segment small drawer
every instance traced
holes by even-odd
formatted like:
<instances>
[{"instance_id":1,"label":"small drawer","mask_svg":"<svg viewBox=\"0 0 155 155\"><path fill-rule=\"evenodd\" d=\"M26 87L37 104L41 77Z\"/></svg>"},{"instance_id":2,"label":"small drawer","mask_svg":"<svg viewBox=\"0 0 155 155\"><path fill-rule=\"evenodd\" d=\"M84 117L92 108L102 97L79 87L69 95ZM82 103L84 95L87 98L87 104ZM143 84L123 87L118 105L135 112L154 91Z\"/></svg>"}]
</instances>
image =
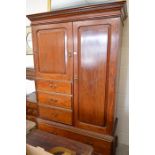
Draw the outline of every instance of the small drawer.
<instances>
[{"instance_id":1,"label":"small drawer","mask_svg":"<svg viewBox=\"0 0 155 155\"><path fill-rule=\"evenodd\" d=\"M37 109L37 103L29 102L31 101L26 101L26 107L33 109Z\"/></svg>"},{"instance_id":2,"label":"small drawer","mask_svg":"<svg viewBox=\"0 0 155 155\"><path fill-rule=\"evenodd\" d=\"M50 80L37 80L36 85L37 83L37 88L38 90L47 91L62 93L71 94L71 83L69 82L56 81Z\"/></svg>"},{"instance_id":3,"label":"small drawer","mask_svg":"<svg viewBox=\"0 0 155 155\"><path fill-rule=\"evenodd\" d=\"M71 103L72 97L70 96L65 95L51 94L40 92L38 92L38 99L39 103L43 104L48 105L59 107L70 109L71 109Z\"/></svg>"},{"instance_id":4,"label":"small drawer","mask_svg":"<svg viewBox=\"0 0 155 155\"><path fill-rule=\"evenodd\" d=\"M48 107L40 105L39 106L39 113L40 117L45 119L54 121L59 122L66 124L72 125L72 111L70 110L63 110L58 108Z\"/></svg>"},{"instance_id":5,"label":"small drawer","mask_svg":"<svg viewBox=\"0 0 155 155\"><path fill-rule=\"evenodd\" d=\"M26 114L28 115L37 116L38 114L37 110L36 109L30 108L27 107L26 110Z\"/></svg>"}]
</instances>

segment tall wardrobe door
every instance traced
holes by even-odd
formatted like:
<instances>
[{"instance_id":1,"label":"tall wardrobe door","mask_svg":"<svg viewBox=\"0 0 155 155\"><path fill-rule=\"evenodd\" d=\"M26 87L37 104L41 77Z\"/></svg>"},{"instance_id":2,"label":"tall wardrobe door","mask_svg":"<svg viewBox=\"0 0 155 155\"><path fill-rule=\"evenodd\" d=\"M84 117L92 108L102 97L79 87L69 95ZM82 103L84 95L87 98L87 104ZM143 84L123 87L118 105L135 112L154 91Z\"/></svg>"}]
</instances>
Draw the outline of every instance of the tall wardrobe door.
<instances>
[{"instance_id":1,"label":"tall wardrobe door","mask_svg":"<svg viewBox=\"0 0 155 155\"><path fill-rule=\"evenodd\" d=\"M109 91L111 91L111 98L114 98L113 94L114 88L112 85L114 84L114 80L109 81L109 75L113 77L109 68L112 66L112 62L110 62L111 58L115 59L115 57L112 50L110 51L113 47L112 33L117 34L116 29L113 25L116 21L96 20L91 20L93 21L74 22L73 26L74 32L74 87L74 99L75 121L75 126L82 128L91 130L103 133L106 133L107 128L110 124L111 119L113 116L111 116L114 105L113 101L109 99ZM108 88L112 87L112 91ZM113 83L107 83L111 81Z\"/></svg>"},{"instance_id":2,"label":"tall wardrobe door","mask_svg":"<svg viewBox=\"0 0 155 155\"><path fill-rule=\"evenodd\" d=\"M50 79L63 80L68 80L72 79L72 75L73 71L72 66L73 66L72 61L73 60L72 55L73 48L72 35L72 23L63 23L61 24L53 24L34 26L33 29L34 38L35 42L36 40L34 49L35 51L36 71L37 77L50 78Z\"/></svg>"}]
</instances>

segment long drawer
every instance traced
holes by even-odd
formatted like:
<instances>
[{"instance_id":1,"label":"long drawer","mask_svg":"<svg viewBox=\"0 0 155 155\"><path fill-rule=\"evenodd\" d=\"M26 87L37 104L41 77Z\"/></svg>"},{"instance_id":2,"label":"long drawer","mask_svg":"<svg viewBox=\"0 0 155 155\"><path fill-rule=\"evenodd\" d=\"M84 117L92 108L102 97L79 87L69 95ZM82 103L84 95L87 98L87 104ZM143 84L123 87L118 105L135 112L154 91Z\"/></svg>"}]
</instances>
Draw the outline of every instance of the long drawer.
<instances>
[{"instance_id":1,"label":"long drawer","mask_svg":"<svg viewBox=\"0 0 155 155\"><path fill-rule=\"evenodd\" d=\"M71 94L71 87L72 87L70 82L59 81L47 80L38 80L36 81L37 89L43 91L47 91L61 93Z\"/></svg>"},{"instance_id":2,"label":"long drawer","mask_svg":"<svg viewBox=\"0 0 155 155\"><path fill-rule=\"evenodd\" d=\"M93 146L94 150L95 150L95 154L110 155L114 154L113 153L113 138L105 138L104 140L103 136L96 136L93 134L89 134L89 130L87 133L86 129L84 133L84 130L78 129L74 127L70 127L66 125L58 125L58 123L51 122L40 119L38 119L38 128L45 131L58 135L62 136L85 143L90 145Z\"/></svg>"},{"instance_id":3,"label":"long drawer","mask_svg":"<svg viewBox=\"0 0 155 155\"><path fill-rule=\"evenodd\" d=\"M40 117L45 119L54 121L59 122L66 124L72 125L72 111L70 110L65 110L58 108L52 107L48 107L41 105L39 105L39 115Z\"/></svg>"},{"instance_id":4,"label":"long drawer","mask_svg":"<svg viewBox=\"0 0 155 155\"><path fill-rule=\"evenodd\" d=\"M48 105L59 107L70 109L71 109L71 105L72 97L68 95L62 95L54 93L52 94L53 93L48 94L50 93L38 92L38 99L39 103L43 104Z\"/></svg>"}]
</instances>

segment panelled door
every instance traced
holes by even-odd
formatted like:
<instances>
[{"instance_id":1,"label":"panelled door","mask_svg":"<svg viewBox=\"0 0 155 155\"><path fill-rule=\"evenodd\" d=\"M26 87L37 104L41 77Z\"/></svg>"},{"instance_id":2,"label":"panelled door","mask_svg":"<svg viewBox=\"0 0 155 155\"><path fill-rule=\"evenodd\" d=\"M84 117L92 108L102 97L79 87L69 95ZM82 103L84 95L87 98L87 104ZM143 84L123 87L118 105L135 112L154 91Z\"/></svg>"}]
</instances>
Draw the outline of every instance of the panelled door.
<instances>
[{"instance_id":1,"label":"panelled door","mask_svg":"<svg viewBox=\"0 0 155 155\"><path fill-rule=\"evenodd\" d=\"M115 42L119 41L117 39L113 40L113 37L116 38L110 34L117 35L119 31L118 31L116 27L118 20L113 19L109 20L103 19L105 20L79 21L73 23L74 41L74 94L75 126L86 129L103 133L107 133L112 131L109 130L113 122L113 118L114 98L113 93L114 95L115 75L115 68L114 68L116 61L116 55L117 47Z\"/></svg>"},{"instance_id":2,"label":"panelled door","mask_svg":"<svg viewBox=\"0 0 155 155\"><path fill-rule=\"evenodd\" d=\"M52 24L33 26L32 28L33 32L33 36L35 61L36 67L35 65L36 75L37 77L50 79L63 80L70 80L72 79L73 69L73 60L72 53L73 49L72 32L72 21L67 23Z\"/></svg>"}]
</instances>

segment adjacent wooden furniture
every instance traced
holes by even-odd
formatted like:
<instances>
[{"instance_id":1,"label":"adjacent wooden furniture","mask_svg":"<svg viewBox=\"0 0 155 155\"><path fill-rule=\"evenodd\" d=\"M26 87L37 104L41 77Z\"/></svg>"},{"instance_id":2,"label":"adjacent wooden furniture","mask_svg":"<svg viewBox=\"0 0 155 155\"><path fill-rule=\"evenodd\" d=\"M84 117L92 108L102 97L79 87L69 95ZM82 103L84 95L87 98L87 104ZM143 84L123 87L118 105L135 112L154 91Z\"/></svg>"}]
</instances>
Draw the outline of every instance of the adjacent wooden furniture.
<instances>
[{"instance_id":1,"label":"adjacent wooden furniture","mask_svg":"<svg viewBox=\"0 0 155 155\"><path fill-rule=\"evenodd\" d=\"M32 121L35 121L36 123L36 118L38 115L38 109L36 96L36 92L32 92L34 93L28 94L26 96L26 118ZM26 68L26 78L27 80L31 80L35 81L36 75L35 77L35 72L34 68Z\"/></svg>"},{"instance_id":2,"label":"adjacent wooden furniture","mask_svg":"<svg viewBox=\"0 0 155 155\"><path fill-rule=\"evenodd\" d=\"M35 121L36 123L36 119L38 116L38 108L36 96L36 92L34 92L32 93L27 95L26 98L26 117L28 120Z\"/></svg>"},{"instance_id":3,"label":"adjacent wooden furniture","mask_svg":"<svg viewBox=\"0 0 155 155\"><path fill-rule=\"evenodd\" d=\"M26 68L26 79L31 80L35 80L35 72L34 68Z\"/></svg>"},{"instance_id":4,"label":"adjacent wooden furniture","mask_svg":"<svg viewBox=\"0 0 155 155\"><path fill-rule=\"evenodd\" d=\"M120 53L121 37L123 22L127 16L126 9L126 4L125 0L120 2L117 2L95 5L64 10L37 14L27 16L31 21L33 37L33 47L34 55L36 90L37 106L39 114L37 121L38 123L38 128L52 133L80 141L92 145L96 153L107 155L115 154L116 140L115 131L117 122L115 114L117 81L119 73Z\"/></svg>"},{"instance_id":5,"label":"adjacent wooden furniture","mask_svg":"<svg viewBox=\"0 0 155 155\"><path fill-rule=\"evenodd\" d=\"M43 148L47 151L49 151L56 147L63 147L68 149L76 153L76 155L92 155L93 153L93 148L91 146L75 141L62 137L58 136L45 132L44 132L40 130L33 130L27 135L26 139L26 143L33 146L37 147L38 146Z\"/></svg>"}]
</instances>

